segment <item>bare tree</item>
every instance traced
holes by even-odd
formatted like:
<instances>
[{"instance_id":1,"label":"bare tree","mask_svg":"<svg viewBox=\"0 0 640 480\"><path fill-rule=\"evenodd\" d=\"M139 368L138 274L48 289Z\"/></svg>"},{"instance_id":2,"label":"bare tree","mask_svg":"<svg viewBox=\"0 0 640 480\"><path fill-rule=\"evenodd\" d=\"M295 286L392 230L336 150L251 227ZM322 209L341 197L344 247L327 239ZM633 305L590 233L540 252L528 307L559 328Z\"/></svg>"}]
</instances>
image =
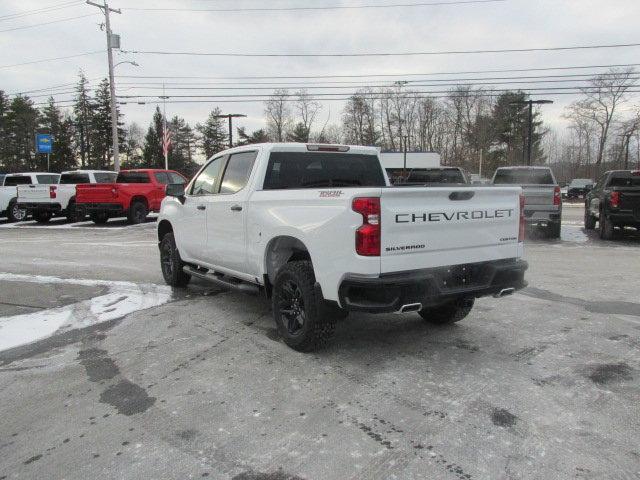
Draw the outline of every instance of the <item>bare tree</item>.
<instances>
[{"instance_id":1,"label":"bare tree","mask_svg":"<svg viewBox=\"0 0 640 480\"><path fill-rule=\"evenodd\" d=\"M296 92L297 97L295 105L301 122L308 135L310 134L312 126L317 116L322 108L321 104L311 97L306 90L302 89Z\"/></svg>"},{"instance_id":2,"label":"bare tree","mask_svg":"<svg viewBox=\"0 0 640 480\"><path fill-rule=\"evenodd\" d=\"M585 97L569 105L567 116L576 122L584 122L591 123L597 126L598 138L596 164L598 171L601 167L609 135L619 107L626 101L626 92L636 84L634 69L611 69L608 73L595 76L589 83L589 85L581 89Z\"/></svg>"},{"instance_id":3,"label":"bare tree","mask_svg":"<svg viewBox=\"0 0 640 480\"><path fill-rule=\"evenodd\" d=\"M284 89L277 89L269 99L265 103L265 108L264 112L267 122L267 128L270 135L275 141L280 142L284 141L286 132L292 121L291 114L291 109L288 103L290 96L288 90Z\"/></svg>"}]
</instances>

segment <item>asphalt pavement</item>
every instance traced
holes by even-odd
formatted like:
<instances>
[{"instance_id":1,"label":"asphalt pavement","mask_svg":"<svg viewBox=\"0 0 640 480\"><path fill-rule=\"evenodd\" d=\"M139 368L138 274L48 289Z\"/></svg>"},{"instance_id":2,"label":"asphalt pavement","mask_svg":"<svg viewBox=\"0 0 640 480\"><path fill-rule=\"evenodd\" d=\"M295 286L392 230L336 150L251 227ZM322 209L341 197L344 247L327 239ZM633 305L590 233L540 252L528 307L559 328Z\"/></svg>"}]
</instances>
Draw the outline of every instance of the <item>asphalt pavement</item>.
<instances>
[{"instance_id":1,"label":"asphalt pavement","mask_svg":"<svg viewBox=\"0 0 640 480\"><path fill-rule=\"evenodd\" d=\"M529 288L508 298L479 300L470 316L455 326L439 328L425 324L418 315L351 315L339 325L334 341L323 351L305 355L288 349L277 337L268 302L198 283L172 294L166 302L112 319L66 329L36 342L0 352L0 479L77 479L100 478L137 479L209 478L243 480L324 479L640 479L640 300L640 235L632 231L610 243L581 228L582 209L566 207L561 240L547 240L532 232L526 247ZM108 294L111 281L138 284L144 296L162 284L153 221L133 228L118 220L102 226L56 222L40 228L29 221L17 226L0 223L0 244L3 250L0 283L0 319L86 304L89 313L95 313L92 301Z\"/></svg>"}]
</instances>

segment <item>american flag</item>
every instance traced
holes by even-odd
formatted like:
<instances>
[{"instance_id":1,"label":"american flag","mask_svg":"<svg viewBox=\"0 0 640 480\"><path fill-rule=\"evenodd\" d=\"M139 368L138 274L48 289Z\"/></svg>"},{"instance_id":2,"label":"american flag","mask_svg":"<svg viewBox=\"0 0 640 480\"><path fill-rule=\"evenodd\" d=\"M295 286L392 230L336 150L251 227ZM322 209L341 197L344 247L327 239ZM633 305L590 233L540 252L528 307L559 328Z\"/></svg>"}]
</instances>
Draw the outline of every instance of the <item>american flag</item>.
<instances>
[{"instance_id":1,"label":"american flag","mask_svg":"<svg viewBox=\"0 0 640 480\"><path fill-rule=\"evenodd\" d=\"M167 157L168 155L169 150L171 146L171 133L169 129L167 127L166 122L164 125L163 132L162 147L164 156Z\"/></svg>"}]
</instances>

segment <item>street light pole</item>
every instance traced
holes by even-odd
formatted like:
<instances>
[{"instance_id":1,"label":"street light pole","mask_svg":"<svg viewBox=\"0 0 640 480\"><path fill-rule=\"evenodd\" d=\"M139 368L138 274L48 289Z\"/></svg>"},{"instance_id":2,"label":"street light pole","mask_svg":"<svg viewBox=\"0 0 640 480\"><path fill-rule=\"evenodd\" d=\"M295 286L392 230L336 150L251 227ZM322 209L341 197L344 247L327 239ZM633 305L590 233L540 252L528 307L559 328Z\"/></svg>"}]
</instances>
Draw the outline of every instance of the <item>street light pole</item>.
<instances>
[{"instance_id":1,"label":"street light pole","mask_svg":"<svg viewBox=\"0 0 640 480\"><path fill-rule=\"evenodd\" d=\"M121 10L117 9L111 9L105 0L103 5L87 0L87 4L100 8L103 12L105 16L105 27L107 38L107 46L109 73L110 93L111 100L110 104L111 110L112 136L114 164L114 169L117 173L120 169L118 127L118 119L116 101L116 95L114 73L113 53L112 50L114 41L110 23L110 12L121 14Z\"/></svg>"},{"instance_id":2,"label":"street light pole","mask_svg":"<svg viewBox=\"0 0 640 480\"><path fill-rule=\"evenodd\" d=\"M533 130L533 105L550 104L554 102L550 100L523 100L521 101L514 101L510 103L511 105L528 106L528 130L527 153L527 164L529 167L532 163Z\"/></svg>"},{"instance_id":3,"label":"street light pole","mask_svg":"<svg viewBox=\"0 0 640 480\"><path fill-rule=\"evenodd\" d=\"M222 115L217 115L213 118L227 118L228 120L229 136L229 148L233 148L232 118L240 118L248 116L244 114L224 114Z\"/></svg>"}]
</instances>

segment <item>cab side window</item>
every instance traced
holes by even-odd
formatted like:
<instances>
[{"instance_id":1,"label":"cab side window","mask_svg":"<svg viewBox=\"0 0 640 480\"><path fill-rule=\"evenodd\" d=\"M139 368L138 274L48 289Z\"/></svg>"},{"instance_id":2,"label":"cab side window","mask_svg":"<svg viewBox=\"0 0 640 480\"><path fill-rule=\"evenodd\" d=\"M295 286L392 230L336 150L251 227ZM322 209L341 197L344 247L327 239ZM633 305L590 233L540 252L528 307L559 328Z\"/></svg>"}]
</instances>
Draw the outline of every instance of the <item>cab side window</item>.
<instances>
[{"instance_id":1,"label":"cab side window","mask_svg":"<svg viewBox=\"0 0 640 480\"><path fill-rule=\"evenodd\" d=\"M258 152L253 151L251 152L244 152L231 155L225 170L221 185L220 193L225 194L232 194L241 190L246 186Z\"/></svg>"},{"instance_id":2,"label":"cab side window","mask_svg":"<svg viewBox=\"0 0 640 480\"><path fill-rule=\"evenodd\" d=\"M158 183L165 185L169 183L170 183L168 174L165 172L155 172L154 175Z\"/></svg>"},{"instance_id":3,"label":"cab side window","mask_svg":"<svg viewBox=\"0 0 640 480\"><path fill-rule=\"evenodd\" d=\"M190 192L191 195L210 195L218 193L221 169L227 156L223 156L214 159L205 167L195 179L192 185Z\"/></svg>"},{"instance_id":4,"label":"cab side window","mask_svg":"<svg viewBox=\"0 0 640 480\"><path fill-rule=\"evenodd\" d=\"M170 178L170 183L177 184L182 184L186 183L185 179L180 175L174 172L168 172L168 174Z\"/></svg>"}]
</instances>

